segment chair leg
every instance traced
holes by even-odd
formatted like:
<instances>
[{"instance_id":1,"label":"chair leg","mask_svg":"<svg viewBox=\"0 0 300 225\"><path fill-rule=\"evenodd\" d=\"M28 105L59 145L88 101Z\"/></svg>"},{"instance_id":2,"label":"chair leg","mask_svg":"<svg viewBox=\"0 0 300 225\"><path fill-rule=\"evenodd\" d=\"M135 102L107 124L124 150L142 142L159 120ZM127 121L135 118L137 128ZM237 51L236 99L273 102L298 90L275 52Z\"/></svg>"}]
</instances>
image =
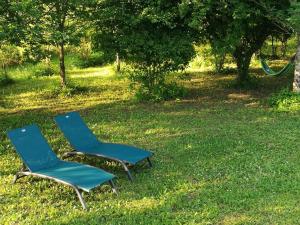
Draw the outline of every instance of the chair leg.
<instances>
[{"instance_id":1,"label":"chair leg","mask_svg":"<svg viewBox=\"0 0 300 225\"><path fill-rule=\"evenodd\" d=\"M133 181L133 178L128 168L124 162L121 162L121 163L124 168L124 170L125 170L130 181Z\"/></svg>"},{"instance_id":2,"label":"chair leg","mask_svg":"<svg viewBox=\"0 0 300 225\"><path fill-rule=\"evenodd\" d=\"M18 174L15 174L13 179L12 184L15 184L18 179L19 179Z\"/></svg>"},{"instance_id":3,"label":"chair leg","mask_svg":"<svg viewBox=\"0 0 300 225\"><path fill-rule=\"evenodd\" d=\"M115 184L114 184L113 180L110 180L109 183L111 185L113 193L118 194L116 188Z\"/></svg>"},{"instance_id":4,"label":"chair leg","mask_svg":"<svg viewBox=\"0 0 300 225\"><path fill-rule=\"evenodd\" d=\"M24 173L27 171L28 171L28 170L25 165L24 163L23 163L19 170L20 171L16 173L14 177L12 182L13 184L16 183L16 182L18 179L28 175L29 174Z\"/></svg>"},{"instance_id":5,"label":"chair leg","mask_svg":"<svg viewBox=\"0 0 300 225\"><path fill-rule=\"evenodd\" d=\"M23 177L27 176L27 174L25 174L22 172L17 172L14 177L12 183L13 184L15 184L17 180Z\"/></svg>"},{"instance_id":6,"label":"chair leg","mask_svg":"<svg viewBox=\"0 0 300 225\"><path fill-rule=\"evenodd\" d=\"M74 154L71 153L73 152L66 152L68 153L64 153L61 157L63 159L69 158L70 157L74 155Z\"/></svg>"},{"instance_id":7,"label":"chair leg","mask_svg":"<svg viewBox=\"0 0 300 225\"><path fill-rule=\"evenodd\" d=\"M87 207L85 202L83 198L80 190L76 188L74 188L80 201L82 206L84 210L87 210Z\"/></svg>"},{"instance_id":8,"label":"chair leg","mask_svg":"<svg viewBox=\"0 0 300 225\"><path fill-rule=\"evenodd\" d=\"M147 157L147 160L150 167L153 167L153 165L149 157Z\"/></svg>"}]
</instances>

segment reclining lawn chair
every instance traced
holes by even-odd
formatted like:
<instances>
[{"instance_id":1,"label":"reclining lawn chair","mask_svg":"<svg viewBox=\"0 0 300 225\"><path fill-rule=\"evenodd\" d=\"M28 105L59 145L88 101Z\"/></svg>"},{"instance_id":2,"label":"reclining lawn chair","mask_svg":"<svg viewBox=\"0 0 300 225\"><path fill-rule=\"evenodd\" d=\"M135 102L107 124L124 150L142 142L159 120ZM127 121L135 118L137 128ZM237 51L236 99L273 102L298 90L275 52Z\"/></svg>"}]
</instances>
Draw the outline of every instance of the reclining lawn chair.
<instances>
[{"instance_id":1,"label":"reclining lawn chair","mask_svg":"<svg viewBox=\"0 0 300 225\"><path fill-rule=\"evenodd\" d=\"M72 112L54 117L57 124L74 149L74 151L66 153L63 157L68 157L74 155L89 155L96 156L115 161L119 162L124 168L127 173L128 177L131 181L133 180L132 176L128 168L128 165L134 165L141 161L146 159L151 167L152 165L150 158L153 154L152 152L144 150L131 146L120 144L108 143L104 143L98 140L97 138L87 126L80 116L78 112Z\"/></svg>"},{"instance_id":2,"label":"reclining lawn chair","mask_svg":"<svg viewBox=\"0 0 300 225\"><path fill-rule=\"evenodd\" d=\"M114 175L97 168L91 166L73 162L69 162L61 160L57 157L36 125L26 126L26 127L13 130L8 133L8 135L24 163L23 168L15 175L13 183L15 183L17 179L29 175L50 179L63 184L70 186L75 190L82 205L83 209L87 208L81 193L83 191L89 192L92 189L104 183L108 182L112 186L113 192L116 192L113 181Z\"/></svg>"}]
</instances>

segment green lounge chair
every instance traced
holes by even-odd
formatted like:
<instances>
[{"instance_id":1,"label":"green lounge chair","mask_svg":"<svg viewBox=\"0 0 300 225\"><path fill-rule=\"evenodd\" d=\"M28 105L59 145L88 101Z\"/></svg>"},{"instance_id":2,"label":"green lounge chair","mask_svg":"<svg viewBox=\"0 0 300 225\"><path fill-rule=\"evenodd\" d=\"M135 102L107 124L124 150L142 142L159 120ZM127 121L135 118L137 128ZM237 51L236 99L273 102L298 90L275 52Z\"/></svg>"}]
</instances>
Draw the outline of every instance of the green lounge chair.
<instances>
[{"instance_id":1,"label":"green lounge chair","mask_svg":"<svg viewBox=\"0 0 300 225\"><path fill-rule=\"evenodd\" d=\"M61 160L57 157L36 125L32 125L16 129L8 132L8 136L12 142L16 150L24 162L23 166L19 172L15 175L13 183L18 179L25 176L31 175L43 178L47 178L70 186L75 190L82 205L83 209L87 208L84 200L81 194L82 190L88 192L92 189L104 183L108 182L112 186L113 192L116 192L114 184L112 180L115 176L114 175L97 168L91 166L73 162L69 162Z\"/></svg>"},{"instance_id":2,"label":"green lounge chair","mask_svg":"<svg viewBox=\"0 0 300 225\"><path fill-rule=\"evenodd\" d=\"M87 126L80 116L78 112L71 112L66 114L55 117L55 120L58 126L64 134L74 149L74 151L66 153L64 156L67 157L78 154L81 155L85 154L89 155L96 156L115 161L119 162L124 168L127 173L128 177L131 181L133 180L132 176L128 168L128 165L134 165L141 161L146 159L151 167L152 165L150 158L153 154L152 152L144 150L131 146L120 144L108 143L104 143L98 140L97 138Z\"/></svg>"}]
</instances>

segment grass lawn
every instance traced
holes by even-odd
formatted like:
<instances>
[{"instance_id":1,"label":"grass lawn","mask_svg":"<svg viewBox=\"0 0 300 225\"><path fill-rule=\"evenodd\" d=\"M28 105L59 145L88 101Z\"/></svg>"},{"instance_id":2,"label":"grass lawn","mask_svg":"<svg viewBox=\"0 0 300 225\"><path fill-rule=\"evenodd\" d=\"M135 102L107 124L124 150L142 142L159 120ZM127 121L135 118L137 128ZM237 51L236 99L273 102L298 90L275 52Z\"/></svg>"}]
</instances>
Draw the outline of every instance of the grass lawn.
<instances>
[{"instance_id":1,"label":"grass lawn","mask_svg":"<svg viewBox=\"0 0 300 225\"><path fill-rule=\"evenodd\" d=\"M24 79L20 71L15 73L16 83L1 90L0 113L0 224L300 224L300 155L299 148L300 126L299 111L289 112L280 112L267 107L265 100L271 93L291 83L292 77L272 78L259 76L260 85L254 90L244 91L232 89L233 75L218 75L194 70L190 72L190 80L181 81L189 90L188 96L184 99L159 103L139 103L133 100L133 93L127 89L128 81L116 76L110 76L112 70L108 67L68 71L74 83L89 87L89 91L72 97L47 95L50 89L60 84L58 77ZM133 145L154 151L155 155L153 159L154 167L150 170L145 164L132 169L135 180L132 184L119 165L91 157L79 157L74 160L100 167L117 175L118 196L113 194L108 184L83 195L90 211L83 211L74 191L70 188L54 182L37 178L27 177L21 179L13 186L11 182L21 163L6 135L8 130L37 122L58 156L71 149L52 119L56 114L78 110L90 127L101 140ZM251 73L259 73L259 69L253 69Z\"/></svg>"}]
</instances>

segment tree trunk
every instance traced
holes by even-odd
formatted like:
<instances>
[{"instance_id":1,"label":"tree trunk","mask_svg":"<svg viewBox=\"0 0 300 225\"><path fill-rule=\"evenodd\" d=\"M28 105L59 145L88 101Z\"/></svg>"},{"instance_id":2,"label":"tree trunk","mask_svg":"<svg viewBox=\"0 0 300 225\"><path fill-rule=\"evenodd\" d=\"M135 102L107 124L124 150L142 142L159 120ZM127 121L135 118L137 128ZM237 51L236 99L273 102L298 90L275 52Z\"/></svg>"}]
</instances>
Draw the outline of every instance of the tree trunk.
<instances>
[{"instance_id":1,"label":"tree trunk","mask_svg":"<svg viewBox=\"0 0 300 225\"><path fill-rule=\"evenodd\" d=\"M7 65L4 65L3 70L4 68L4 72L5 78L8 78Z\"/></svg>"},{"instance_id":2,"label":"tree trunk","mask_svg":"<svg viewBox=\"0 0 300 225\"><path fill-rule=\"evenodd\" d=\"M272 58L275 58L275 53L276 55L275 50L274 41L274 37L272 34Z\"/></svg>"},{"instance_id":3,"label":"tree trunk","mask_svg":"<svg viewBox=\"0 0 300 225\"><path fill-rule=\"evenodd\" d=\"M61 85L62 87L66 87L66 81L65 64L65 59L64 44L62 41L59 45L59 53L60 69Z\"/></svg>"},{"instance_id":4,"label":"tree trunk","mask_svg":"<svg viewBox=\"0 0 300 225\"><path fill-rule=\"evenodd\" d=\"M235 51L234 56L235 60L237 65L238 75L237 81L239 85L243 85L249 82L249 68L251 60L253 54L247 53L239 48Z\"/></svg>"},{"instance_id":5,"label":"tree trunk","mask_svg":"<svg viewBox=\"0 0 300 225\"><path fill-rule=\"evenodd\" d=\"M224 67L225 60L226 56L226 54L221 53L219 54L214 54L215 66L215 70L217 73L221 73L223 71Z\"/></svg>"},{"instance_id":6,"label":"tree trunk","mask_svg":"<svg viewBox=\"0 0 300 225\"><path fill-rule=\"evenodd\" d=\"M283 37L281 39L281 47L282 57L286 57L287 43L287 38Z\"/></svg>"},{"instance_id":7,"label":"tree trunk","mask_svg":"<svg viewBox=\"0 0 300 225\"><path fill-rule=\"evenodd\" d=\"M297 93L300 93L300 42L299 40L298 44L296 56L295 61L295 67L294 78L293 87L293 91Z\"/></svg>"},{"instance_id":8,"label":"tree trunk","mask_svg":"<svg viewBox=\"0 0 300 225\"><path fill-rule=\"evenodd\" d=\"M120 62L119 53L117 53L116 56L116 68L117 72L120 72Z\"/></svg>"}]
</instances>

